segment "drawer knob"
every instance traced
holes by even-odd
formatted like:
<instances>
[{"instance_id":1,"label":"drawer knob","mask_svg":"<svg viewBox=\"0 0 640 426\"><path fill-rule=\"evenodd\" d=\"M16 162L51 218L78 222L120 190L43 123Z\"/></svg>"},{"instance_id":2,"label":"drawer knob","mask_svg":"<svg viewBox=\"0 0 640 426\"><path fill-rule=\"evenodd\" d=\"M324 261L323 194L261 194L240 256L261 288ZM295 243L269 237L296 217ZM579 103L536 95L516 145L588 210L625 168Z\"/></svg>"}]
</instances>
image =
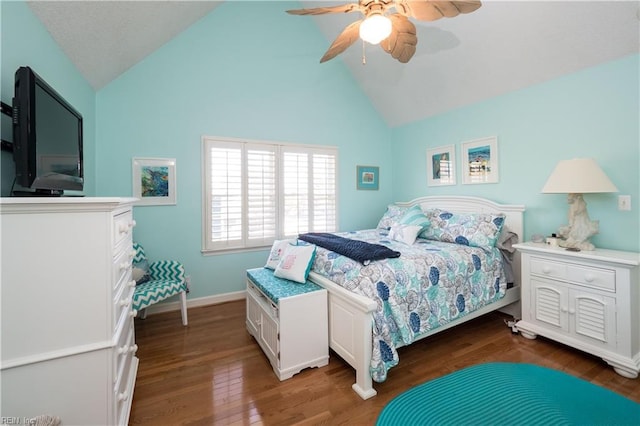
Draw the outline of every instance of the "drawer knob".
<instances>
[{"instance_id":1,"label":"drawer knob","mask_svg":"<svg viewBox=\"0 0 640 426\"><path fill-rule=\"evenodd\" d=\"M121 223L118 228L120 234L124 234L128 233L130 228L127 224Z\"/></svg>"},{"instance_id":2,"label":"drawer knob","mask_svg":"<svg viewBox=\"0 0 640 426\"><path fill-rule=\"evenodd\" d=\"M568 312L568 311L567 307L561 307L561 311L565 313Z\"/></svg>"},{"instance_id":3,"label":"drawer knob","mask_svg":"<svg viewBox=\"0 0 640 426\"><path fill-rule=\"evenodd\" d=\"M551 273L551 268L547 266L545 266L542 268L542 272L545 274L547 274Z\"/></svg>"},{"instance_id":4,"label":"drawer knob","mask_svg":"<svg viewBox=\"0 0 640 426\"><path fill-rule=\"evenodd\" d=\"M586 282L592 283L595 279L595 276L591 274L585 274L584 278Z\"/></svg>"},{"instance_id":5,"label":"drawer knob","mask_svg":"<svg viewBox=\"0 0 640 426\"><path fill-rule=\"evenodd\" d=\"M126 401L128 398L128 393L126 392L121 392L123 393L119 393L117 397L118 401Z\"/></svg>"},{"instance_id":6,"label":"drawer knob","mask_svg":"<svg viewBox=\"0 0 640 426\"><path fill-rule=\"evenodd\" d=\"M128 282L128 286L131 287L135 287L136 285L136 281L134 280L132 280Z\"/></svg>"},{"instance_id":7,"label":"drawer knob","mask_svg":"<svg viewBox=\"0 0 640 426\"><path fill-rule=\"evenodd\" d=\"M133 353L137 352L138 348L138 346L139 345L135 344L131 346L130 345L129 352Z\"/></svg>"},{"instance_id":8,"label":"drawer knob","mask_svg":"<svg viewBox=\"0 0 640 426\"><path fill-rule=\"evenodd\" d=\"M127 345L125 345L117 349L118 354L122 355L123 354L127 353L129 350L129 346Z\"/></svg>"},{"instance_id":9,"label":"drawer knob","mask_svg":"<svg viewBox=\"0 0 640 426\"><path fill-rule=\"evenodd\" d=\"M124 307L128 307L130 305L131 301L130 299L122 299L120 302L120 306Z\"/></svg>"},{"instance_id":10,"label":"drawer knob","mask_svg":"<svg viewBox=\"0 0 640 426\"><path fill-rule=\"evenodd\" d=\"M134 309L135 310L132 310L129 314L129 316L134 317L136 317L138 312L138 311Z\"/></svg>"},{"instance_id":11,"label":"drawer knob","mask_svg":"<svg viewBox=\"0 0 640 426\"><path fill-rule=\"evenodd\" d=\"M131 264L130 262L122 262L120 265L120 269L123 270L124 270L128 269Z\"/></svg>"}]
</instances>

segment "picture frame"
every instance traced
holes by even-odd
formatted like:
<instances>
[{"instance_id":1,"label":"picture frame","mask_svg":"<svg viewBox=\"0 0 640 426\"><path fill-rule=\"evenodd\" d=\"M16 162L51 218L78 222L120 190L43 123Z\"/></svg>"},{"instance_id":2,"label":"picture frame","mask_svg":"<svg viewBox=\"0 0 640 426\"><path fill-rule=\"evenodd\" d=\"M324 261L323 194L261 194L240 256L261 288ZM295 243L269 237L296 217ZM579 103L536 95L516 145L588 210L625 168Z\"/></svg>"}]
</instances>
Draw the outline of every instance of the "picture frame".
<instances>
[{"instance_id":1,"label":"picture frame","mask_svg":"<svg viewBox=\"0 0 640 426\"><path fill-rule=\"evenodd\" d=\"M437 186L456 185L456 174L455 145L446 145L427 150L427 186Z\"/></svg>"},{"instance_id":2,"label":"picture frame","mask_svg":"<svg viewBox=\"0 0 640 426\"><path fill-rule=\"evenodd\" d=\"M140 199L134 204L138 206L161 205L176 205L177 201L176 172L176 160L171 158L132 158L132 165L133 187L133 197Z\"/></svg>"},{"instance_id":3,"label":"picture frame","mask_svg":"<svg viewBox=\"0 0 640 426\"><path fill-rule=\"evenodd\" d=\"M356 166L356 172L357 190L379 190L379 167L375 166Z\"/></svg>"},{"instance_id":4,"label":"picture frame","mask_svg":"<svg viewBox=\"0 0 640 426\"><path fill-rule=\"evenodd\" d=\"M463 184L473 184L496 183L499 181L499 162L497 138L496 136L467 141L462 143L462 166Z\"/></svg>"}]
</instances>

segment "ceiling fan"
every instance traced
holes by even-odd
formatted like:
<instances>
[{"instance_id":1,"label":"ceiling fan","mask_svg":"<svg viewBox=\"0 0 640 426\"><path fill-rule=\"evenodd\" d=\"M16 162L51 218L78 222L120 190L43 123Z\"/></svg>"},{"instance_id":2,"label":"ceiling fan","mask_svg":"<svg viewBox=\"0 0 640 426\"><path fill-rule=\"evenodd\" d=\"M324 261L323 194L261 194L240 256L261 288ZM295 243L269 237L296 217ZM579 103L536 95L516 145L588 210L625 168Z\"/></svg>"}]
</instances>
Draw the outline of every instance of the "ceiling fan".
<instances>
[{"instance_id":1,"label":"ceiling fan","mask_svg":"<svg viewBox=\"0 0 640 426\"><path fill-rule=\"evenodd\" d=\"M288 10L287 13L298 15L317 15L335 13L361 12L364 18L347 26L335 40L321 59L321 63L328 61L343 52L359 38L372 44L380 44L382 48L394 58L403 63L407 63L416 52L417 38L415 25L408 18L414 18L421 21L434 21L444 17L454 17L461 13L469 13L478 9L482 5L480 0L457 0L447 1L425 0L361 0L357 3L334 6L305 9ZM396 13L388 13L394 9Z\"/></svg>"}]
</instances>

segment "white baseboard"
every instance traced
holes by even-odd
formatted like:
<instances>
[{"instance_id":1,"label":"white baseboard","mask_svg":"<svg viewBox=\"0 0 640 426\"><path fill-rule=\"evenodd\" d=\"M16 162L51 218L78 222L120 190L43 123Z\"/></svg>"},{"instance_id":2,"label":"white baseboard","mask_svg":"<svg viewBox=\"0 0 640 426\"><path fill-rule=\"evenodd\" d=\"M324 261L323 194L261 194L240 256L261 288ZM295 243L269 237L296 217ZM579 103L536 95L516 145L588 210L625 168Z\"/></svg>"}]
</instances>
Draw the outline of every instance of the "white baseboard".
<instances>
[{"instance_id":1,"label":"white baseboard","mask_svg":"<svg viewBox=\"0 0 640 426\"><path fill-rule=\"evenodd\" d=\"M234 292L217 295L203 297L191 299L187 298L187 308L192 308L218 304L233 301L242 300L246 298L246 291L242 291ZM147 307L147 315L158 313L180 310L180 301L174 302L160 303Z\"/></svg>"}]
</instances>

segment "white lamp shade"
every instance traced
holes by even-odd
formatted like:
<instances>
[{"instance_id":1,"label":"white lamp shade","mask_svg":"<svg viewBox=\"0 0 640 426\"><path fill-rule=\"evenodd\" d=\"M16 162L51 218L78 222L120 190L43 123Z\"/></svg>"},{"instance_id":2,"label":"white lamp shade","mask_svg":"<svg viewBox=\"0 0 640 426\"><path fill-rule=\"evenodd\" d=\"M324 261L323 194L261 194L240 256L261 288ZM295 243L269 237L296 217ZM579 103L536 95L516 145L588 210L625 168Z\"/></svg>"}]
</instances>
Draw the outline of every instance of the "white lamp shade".
<instances>
[{"instance_id":1,"label":"white lamp shade","mask_svg":"<svg viewBox=\"0 0 640 426\"><path fill-rule=\"evenodd\" d=\"M359 30L359 34L361 39L375 45L387 38L391 34L392 24L389 18L380 14L372 14L361 23Z\"/></svg>"},{"instance_id":2,"label":"white lamp shade","mask_svg":"<svg viewBox=\"0 0 640 426\"><path fill-rule=\"evenodd\" d=\"M580 159L563 160L558 163L548 179L542 190L542 193L606 193L619 191L616 187L592 158L584 158Z\"/></svg>"}]
</instances>

